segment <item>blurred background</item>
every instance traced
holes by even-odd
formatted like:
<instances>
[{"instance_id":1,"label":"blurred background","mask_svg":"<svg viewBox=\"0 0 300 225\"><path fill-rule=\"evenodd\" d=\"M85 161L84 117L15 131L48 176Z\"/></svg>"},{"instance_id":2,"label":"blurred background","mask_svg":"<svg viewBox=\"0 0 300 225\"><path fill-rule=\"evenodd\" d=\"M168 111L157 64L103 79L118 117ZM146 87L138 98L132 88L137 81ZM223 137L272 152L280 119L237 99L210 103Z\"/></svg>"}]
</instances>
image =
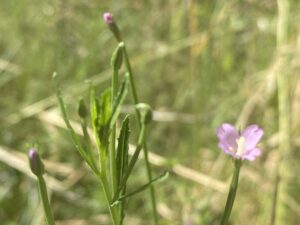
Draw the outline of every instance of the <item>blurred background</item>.
<instances>
[{"instance_id":1,"label":"blurred background","mask_svg":"<svg viewBox=\"0 0 300 225\"><path fill-rule=\"evenodd\" d=\"M260 146L264 153L254 162L245 162L241 172L240 184L232 216L232 224L270 224L279 158L278 117L278 107L276 77L279 72L284 71L290 83L288 91L290 107L289 114L291 122L290 138L291 148L289 159L290 168L285 175L289 180L289 190L284 197L284 203L288 210L287 224L298 224L300 217L299 167L300 153L300 24L300 1L291 0L288 27L288 40L287 45L288 63L281 65L276 42L276 28L278 15L276 1L266 0L232 0L112 1L49 0L45 1L30 0L0 0L0 214L0 220L2 225L35 225L45 223L35 181L29 171L26 154L30 146L36 143L46 164L48 185L51 191L51 201L55 217L59 225L88 225L110 224L109 218L101 188L76 152L61 119L52 84L52 73L56 70L72 119L78 122L76 108L80 96L88 97L86 80L91 80L100 92L110 85L111 72L110 57L117 43L101 19L104 11L112 12L123 34L132 63L138 92L141 100L150 104L155 112L148 139L149 151L154 174L158 175L165 170L171 171L170 177L165 181L156 185L158 209L162 224L207 225L218 224L223 212L232 169L231 159L223 154L217 147L216 128L225 121L243 127L252 123L258 123L266 131ZM125 224L151 224L151 210L147 191L134 197L129 202ZM128 188L132 189L147 182L144 166L142 161L136 167ZM135 144L137 139L136 125L132 124L131 144ZM130 111L128 98L122 112Z\"/></svg>"}]
</instances>

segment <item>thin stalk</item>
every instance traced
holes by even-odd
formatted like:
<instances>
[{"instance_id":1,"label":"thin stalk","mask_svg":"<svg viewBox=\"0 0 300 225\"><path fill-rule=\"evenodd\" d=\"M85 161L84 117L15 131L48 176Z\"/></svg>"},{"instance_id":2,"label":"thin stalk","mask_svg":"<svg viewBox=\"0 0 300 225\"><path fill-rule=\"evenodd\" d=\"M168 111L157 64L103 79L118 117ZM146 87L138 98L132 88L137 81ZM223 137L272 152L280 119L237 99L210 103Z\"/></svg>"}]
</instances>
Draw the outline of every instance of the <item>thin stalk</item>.
<instances>
[{"instance_id":1,"label":"thin stalk","mask_svg":"<svg viewBox=\"0 0 300 225\"><path fill-rule=\"evenodd\" d=\"M278 8L277 35L277 49L279 54L279 58L280 68L277 75L278 99L279 125L279 132L280 136L279 149L280 159L278 165L278 180L278 190L277 196L278 200L273 202L277 203L276 204L276 219L272 218L277 225L283 225L287 223L288 215L288 210L283 200L283 196L288 193L289 185L289 178L286 177L286 174L291 174L292 172L290 165L291 142L290 137L290 114L289 91L289 86L288 75L286 71L286 65L289 65L289 57L287 53L288 40L289 16L289 0L277 0Z\"/></svg>"},{"instance_id":2,"label":"thin stalk","mask_svg":"<svg viewBox=\"0 0 300 225\"><path fill-rule=\"evenodd\" d=\"M110 144L110 168L112 184L112 194L113 192L114 194L117 189L117 185L116 166L116 158L115 154L116 150L115 144L116 134L116 124L114 124L111 135ZM114 69L112 79L111 99L111 107L113 108L115 98L117 94L118 88L118 71Z\"/></svg>"},{"instance_id":3,"label":"thin stalk","mask_svg":"<svg viewBox=\"0 0 300 225\"><path fill-rule=\"evenodd\" d=\"M38 187L43 206L46 219L47 225L55 225L54 219L50 206L48 197L46 184L44 180L43 176L37 176L38 183Z\"/></svg>"},{"instance_id":4,"label":"thin stalk","mask_svg":"<svg viewBox=\"0 0 300 225\"><path fill-rule=\"evenodd\" d=\"M138 99L137 92L135 86L132 70L128 54L126 48L125 43L123 49L125 60L125 64L129 74L129 78L131 89L133 101L136 106L139 102L140 103ZM150 195L151 203L152 207L153 219L155 225L158 225L158 219L156 205L156 201L154 189L153 185L151 185L150 190ZM147 153L147 146L145 141L143 147L144 148L144 152L145 156L144 156L146 167L148 178L149 183L152 179L152 174L150 164L148 158L145 153ZM140 115L137 109L135 109L139 122L139 123L140 129L142 125L140 121Z\"/></svg>"},{"instance_id":5,"label":"thin stalk","mask_svg":"<svg viewBox=\"0 0 300 225\"><path fill-rule=\"evenodd\" d=\"M155 190L153 185L151 183L150 188L150 193L152 208L153 219L155 222L155 224L158 224L158 218L157 214L156 205ZM143 148L145 160L147 173L148 177L151 182L152 179L151 166L149 162L148 155L148 151L146 147L146 145L144 145L144 148Z\"/></svg>"},{"instance_id":6,"label":"thin stalk","mask_svg":"<svg viewBox=\"0 0 300 225\"><path fill-rule=\"evenodd\" d=\"M231 182L230 189L228 195L224 212L220 225L227 225L230 217L234 202L238 186L239 175L240 169L242 162L241 160L234 160L234 165L233 176Z\"/></svg>"},{"instance_id":7,"label":"thin stalk","mask_svg":"<svg viewBox=\"0 0 300 225\"><path fill-rule=\"evenodd\" d=\"M106 174L106 171L101 171L101 173L100 178L101 182L104 192L107 202L108 207L110 212L113 223L113 225L119 225L119 220L118 215L116 209L110 204L112 200L112 196L110 190L109 191L109 186Z\"/></svg>"},{"instance_id":8,"label":"thin stalk","mask_svg":"<svg viewBox=\"0 0 300 225\"><path fill-rule=\"evenodd\" d=\"M120 225L122 225L124 220L124 214L125 216L124 212L125 206L125 201L123 201L120 203L119 210L119 215L120 221ZM121 195L126 193L126 186L121 193Z\"/></svg>"},{"instance_id":9,"label":"thin stalk","mask_svg":"<svg viewBox=\"0 0 300 225\"><path fill-rule=\"evenodd\" d=\"M123 49L125 60L125 64L129 74L129 78L131 87L132 96L134 104L136 104L140 103L138 99L137 93L134 81L132 69L129 59L129 58L126 48L125 43ZM138 115L140 114L136 111Z\"/></svg>"}]
</instances>

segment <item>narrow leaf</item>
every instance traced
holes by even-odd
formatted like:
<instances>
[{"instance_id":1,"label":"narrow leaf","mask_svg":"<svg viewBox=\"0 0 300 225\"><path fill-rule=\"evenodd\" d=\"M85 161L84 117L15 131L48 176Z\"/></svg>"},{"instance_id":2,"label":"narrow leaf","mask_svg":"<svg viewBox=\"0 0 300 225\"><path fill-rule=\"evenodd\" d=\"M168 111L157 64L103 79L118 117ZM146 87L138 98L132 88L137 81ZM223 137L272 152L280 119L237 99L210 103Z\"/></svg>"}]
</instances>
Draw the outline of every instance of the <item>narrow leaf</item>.
<instances>
[{"instance_id":1,"label":"narrow leaf","mask_svg":"<svg viewBox=\"0 0 300 225\"><path fill-rule=\"evenodd\" d=\"M116 157L116 163L117 169L116 167L117 177L117 184L119 185L120 181L121 183L122 178L127 166L128 160L128 142L130 133L129 128L129 116L127 115L123 121L120 133L118 140L117 154Z\"/></svg>"},{"instance_id":2,"label":"narrow leaf","mask_svg":"<svg viewBox=\"0 0 300 225\"><path fill-rule=\"evenodd\" d=\"M109 136L111 129L110 129L111 109L111 98L110 100L111 93L110 89L106 89L102 95L101 94L100 100L99 109L97 117L97 132L100 143L101 151L104 151L105 155L106 155L109 142Z\"/></svg>"},{"instance_id":3,"label":"narrow leaf","mask_svg":"<svg viewBox=\"0 0 300 225\"><path fill-rule=\"evenodd\" d=\"M155 183L164 181L164 180L168 178L170 172L166 171L164 173L157 177L151 180L151 181L146 184L127 194L119 197L116 201L111 204L111 206L113 206L120 203L122 201L127 198L139 193L143 191Z\"/></svg>"},{"instance_id":4,"label":"narrow leaf","mask_svg":"<svg viewBox=\"0 0 300 225\"><path fill-rule=\"evenodd\" d=\"M110 128L112 128L116 122L117 119L120 113L121 106L124 101L126 96L128 92L129 80L129 76L130 75L126 74L122 83L122 85L114 103L112 112L110 124Z\"/></svg>"}]
</instances>

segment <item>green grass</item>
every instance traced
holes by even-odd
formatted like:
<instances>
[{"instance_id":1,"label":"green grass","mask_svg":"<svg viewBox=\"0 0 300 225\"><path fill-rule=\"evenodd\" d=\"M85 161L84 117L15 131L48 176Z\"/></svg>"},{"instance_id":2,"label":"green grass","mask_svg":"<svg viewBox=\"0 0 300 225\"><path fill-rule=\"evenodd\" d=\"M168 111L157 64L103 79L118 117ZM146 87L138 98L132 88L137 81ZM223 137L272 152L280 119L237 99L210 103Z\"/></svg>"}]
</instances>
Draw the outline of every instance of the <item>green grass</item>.
<instances>
[{"instance_id":1,"label":"green grass","mask_svg":"<svg viewBox=\"0 0 300 225\"><path fill-rule=\"evenodd\" d=\"M276 80L278 62L276 47L277 6L275 1L233 1L126 1L112 3L99 1L55 1L0 0L0 148L7 148L26 154L30 144L38 143L42 158L56 164L48 168L48 174L57 179L66 190L53 190L51 198L55 218L60 221L79 219L93 225L100 224L103 215L109 216L101 189L73 147L69 134L65 129L57 127L53 118L46 122L39 117L42 111L58 113L58 102L47 98L55 94L51 84L52 74L56 70L73 120L79 121L76 112L77 101L81 95L88 97L85 79L95 80L98 94L110 84L110 57L117 44L102 21L102 12L109 10L114 14L125 39L136 79L137 91L141 100L150 104L154 110L163 113L150 127L148 142L149 150L166 158L167 164L152 168L155 176L173 165L179 163L228 184L230 180L232 165L230 160L220 154L215 133L216 127L223 122L236 123L239 118L247 124L257 123L266 130L262 143L263 155L253 163L246 163L241 170L241 179L232 216L232 224L253 224L264 225L270 223L276 168L278 161L278 110ZM173 173L165 182L157 184L156 188L161 224L180 224L189 218L197 224L219 224L227 195ZM38 194L35 181L9 164L0 156L0 221L5 225L42 224L44 220L39 205ZM287 199L289 219L285 224L297 224L300 218L299 171L299 108L300 82L298 77L300 65L299 35L300 5L298 0L290 1L291 7L289 26L289 37L290 65L286 66L290 85L292 157L290 164L293 170L292 179ZM128 205L128 217L124 224L151 224L151 209L147 193L133 197ZM130 181L130 189L134 189L147 181L143 163L139 162ZM33 109L33 104L44 99L46 104L32 116L22 115L22 108ZM71 173L67 168L57 171L58 164L71 167ZM137 124L131 124L132 134L136 134ZM132 135L131 142L135 144L138 136ZM170 112L179 114L170 120ZM250 104L249 111L243 109ZM9 154L15 155L10 149Z\"/></svg>"}]
</instances>

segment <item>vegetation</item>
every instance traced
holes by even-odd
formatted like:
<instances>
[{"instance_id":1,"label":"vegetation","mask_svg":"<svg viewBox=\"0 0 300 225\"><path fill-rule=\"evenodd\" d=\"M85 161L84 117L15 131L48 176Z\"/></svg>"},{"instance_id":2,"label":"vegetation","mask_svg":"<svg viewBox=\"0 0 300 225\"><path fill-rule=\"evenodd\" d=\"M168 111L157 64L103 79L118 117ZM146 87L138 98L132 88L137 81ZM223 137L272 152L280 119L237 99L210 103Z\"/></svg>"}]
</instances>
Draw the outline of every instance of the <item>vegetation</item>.
<instances>
[{"instance_id":1,"label":"vegetation","mask_svg":"<svg viewBox=\"0 0 300 225\"><path fill-rule=\"evenodd\" d=\"M198 1L122 1L118 2L100 1L72 1L0 0L0 7L0 216L3 225L43 224L45 220L34 176L30 170L27 157L29 148L35 144L45 165L44 177L49 189L52 212L58 225L77 224L111 224L104 193L98 181L73 146L69 131L66 129L52 83L52 75L55 71L74 130L80 129L80 118L77 114L78 98L89 99L89 81L94 85L96 94L100 96L111 83L112 71L110 64L111 55L118 44L102 19L102 14L107 11L112 12L122 33L131 62L137 91L140 101L148 103L153 108L153 120L147 131L147 143L153 178L168 170L170 174L167 180L155 184L159 224L193 224L197 225L220 224L223 213L233 168L232 160L219 149L215 130L225 121L242 128L250 124L257 124L265 130L260 146L263 154L253 162L244 162L239 175L240 182L230 220L232 224L298 224L300 213L299 171L300 149L300 81L299 77L300 65L300 2L296 0ZM146 190L131 197L126 209L124 224L152 224L151 202ZM144 160L138 160L128 181L127 191L133 191L148 182ZM132 118L130 122L130 143L136 146L139 133L138 120ZM120 111L123 119L126 114L135 114L129 92ZM126 70L124 66L120 69L120 83ZM121 127L122 119L117 120L117 131Z\"/></svg>"}]
</instances>

